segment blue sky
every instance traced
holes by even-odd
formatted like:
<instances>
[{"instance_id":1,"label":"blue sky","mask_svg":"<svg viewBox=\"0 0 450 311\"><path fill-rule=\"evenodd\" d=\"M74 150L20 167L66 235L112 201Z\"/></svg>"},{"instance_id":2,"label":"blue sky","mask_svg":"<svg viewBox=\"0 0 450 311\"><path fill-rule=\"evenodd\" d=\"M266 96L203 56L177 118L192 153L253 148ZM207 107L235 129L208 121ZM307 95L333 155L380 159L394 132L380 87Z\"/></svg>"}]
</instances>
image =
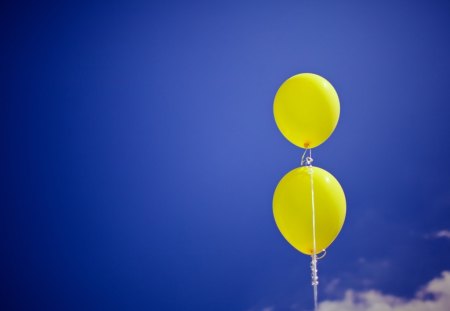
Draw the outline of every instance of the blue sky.
<instances>
[{"instance_id":1,"label":"blue sky","mask_svg":"<svg viewBox=\"0 0 450 311\"><path fill-rule=\"evenodd\" d=\"M2 35L0 104L2 143L1 241L0 308L6 310L181 310L249 311L312 310L312 297L309 275L309 258L295 251L280 235L273 220L271 200L275 186L284 174L299 165L302 151L286 141L276 127L272 113L273 98L282 81L295 74L308 71L324 76L334 85L341 99L341 118L331 138L313 151L315 164L328 170L340 181L347 195L348 213L343 230L319 265L320 301L341 301L348 290L364 295L371 289L410 301L419 289L449 270L450 195L450 135L450 72L449 3L442 1L250 1L204 2L68 1L51 3L8 3L1 10Z\"/></svg>"}]
</instances>

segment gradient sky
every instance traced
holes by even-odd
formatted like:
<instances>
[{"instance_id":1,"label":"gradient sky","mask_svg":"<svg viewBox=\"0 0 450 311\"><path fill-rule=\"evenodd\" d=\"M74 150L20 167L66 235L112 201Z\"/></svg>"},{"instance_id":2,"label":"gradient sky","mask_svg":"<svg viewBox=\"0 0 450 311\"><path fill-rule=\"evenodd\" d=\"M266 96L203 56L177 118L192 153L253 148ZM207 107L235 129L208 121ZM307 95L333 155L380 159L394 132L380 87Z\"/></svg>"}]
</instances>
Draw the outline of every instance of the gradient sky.
<instances>
[{"instance_id":1,"label":"gradient sky","mask_svg":"<svg viewBox=\"0 0 450 311\"><path fill-rule=\"evenodd\" d=\"M449 237L437 237L436 232L450 229L450 17L450 1L218 1L91 1L19 2L3 3L0 12L1 37L0 110L2 185L0 207L0 310L203 310L207 311L312 310L309 258L295 251L278 232L272 216L272 194L281 176L299 165L302 151L284 139L274 123L272 112L273 97L283 81L296 73L311 72L324 76L334 85L341 99L341 117L332 137L313 151L314 164L331 172L343 186L349 206L343 230L319 265L320 300L339 299L348 288L360 291L374 289L407 299L431 279L450 269Z\"/></svg>"}]
</instances>

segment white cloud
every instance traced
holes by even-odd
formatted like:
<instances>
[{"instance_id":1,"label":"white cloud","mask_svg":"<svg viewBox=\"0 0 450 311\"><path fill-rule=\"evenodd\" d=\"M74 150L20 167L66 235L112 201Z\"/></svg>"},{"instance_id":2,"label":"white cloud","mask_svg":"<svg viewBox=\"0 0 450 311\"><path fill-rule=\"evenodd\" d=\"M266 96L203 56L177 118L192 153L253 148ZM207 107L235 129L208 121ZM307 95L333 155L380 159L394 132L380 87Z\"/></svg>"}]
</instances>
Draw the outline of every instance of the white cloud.
<instances>
[{"instance_id":1,"label":"white cloud","mask_svg":"<svg viewBox=\"0 0 450 311\"><path fill-rule=\"evenodd\" d=\"M416 293L415 297L411 299L404 299L394 296L384 294L378 291L373 290L361 292L356 292L352 290L348 290L342 300L320 302L319 311L446 311L450 310L450 271L444 271L441 277L432 280L422 289Z\"/></svg>"}]
</instances>

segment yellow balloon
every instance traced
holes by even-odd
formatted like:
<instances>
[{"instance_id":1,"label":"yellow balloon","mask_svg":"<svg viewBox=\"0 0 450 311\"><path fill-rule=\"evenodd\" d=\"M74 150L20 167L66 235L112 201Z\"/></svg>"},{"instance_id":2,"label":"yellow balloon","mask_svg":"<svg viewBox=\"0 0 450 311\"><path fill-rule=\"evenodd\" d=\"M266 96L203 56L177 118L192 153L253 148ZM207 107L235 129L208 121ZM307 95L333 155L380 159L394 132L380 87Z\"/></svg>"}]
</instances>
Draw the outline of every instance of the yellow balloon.
<instances>
[{"instance_id":1,"label":"yellow balloon","mask_svg":"<svg viewBox=\"0 0 450 311\"><path fill-rule=\"evenodd\" d=\"M308 255L313 254L313 238L311 189L310 174L312 173L315 206L316 252L318 253L327 248L335 239L339 233L343 225L346 214L346 200L345 195L341 186L334 176L322 169L317 167L299 167L286 174L281 180L276 188L273 199L273 210L275 221L280 231L286 240L295 248L301 252Z\"/></svg>"},{"instance_id":2,"label":"yellow balloon","mask_svg":"<svg viewBox=\"0 0 450 311\"><path fill-rule=\"evenodd\" d=\"M310 73L303 73L294 76L285 81L278 90L275 96L273 110L276 123L279 129L285 137L292 143L301 148L313 148L323 143L333 132L337 124L340 113L340 105L338 96L332 85L324 78L318 75Z\"/></svg>"}]
</instances>

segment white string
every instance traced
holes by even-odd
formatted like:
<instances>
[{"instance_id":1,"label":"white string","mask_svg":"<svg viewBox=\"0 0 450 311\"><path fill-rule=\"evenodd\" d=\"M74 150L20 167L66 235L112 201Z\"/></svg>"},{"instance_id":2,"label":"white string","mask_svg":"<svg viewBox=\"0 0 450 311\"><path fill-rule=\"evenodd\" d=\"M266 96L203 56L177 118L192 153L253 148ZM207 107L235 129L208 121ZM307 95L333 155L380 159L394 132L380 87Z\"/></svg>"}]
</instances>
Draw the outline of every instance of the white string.
<instances>
[{"instance_id":1,"label":"white string","mask_svg":"<svg viewBox=\"0 0 450 311\"><path fill-rule=\"evenodd\" d=\"M312 217L312 226L313 248L312 260L311 262L312 282L314 298L314 310L317 311L318 297L318 290L317 259L316 236L316 226L315 207L314 188L313 175L312 160L313 162L312 156L312 152L309 148L309 157L306 158L306 162L309 168L308 170L310 177L311 195Z\"/></svg>"},{"instance_id":2,"label":"white string","mask_svg":"<svg viewBox=\"0 0 450 311\"><path fill-rule=\"evenodd\" d=\"M313 289L314 305L314 310L317 311L318 299L318 277L317 260L322 258L325 256L326 252L320 257L317 256L316 239L316 228L315 205L314 190L313 173L312 162L313 162L311 149L306 149L302 156L301 165L306 165L308 168L308 173L310 177L311 196L312 218L312 228L313 248L313 252L311 256L311 276ZM308 151L309 151L309 156L306 156Z\"/></svg>"}]
</instances>

